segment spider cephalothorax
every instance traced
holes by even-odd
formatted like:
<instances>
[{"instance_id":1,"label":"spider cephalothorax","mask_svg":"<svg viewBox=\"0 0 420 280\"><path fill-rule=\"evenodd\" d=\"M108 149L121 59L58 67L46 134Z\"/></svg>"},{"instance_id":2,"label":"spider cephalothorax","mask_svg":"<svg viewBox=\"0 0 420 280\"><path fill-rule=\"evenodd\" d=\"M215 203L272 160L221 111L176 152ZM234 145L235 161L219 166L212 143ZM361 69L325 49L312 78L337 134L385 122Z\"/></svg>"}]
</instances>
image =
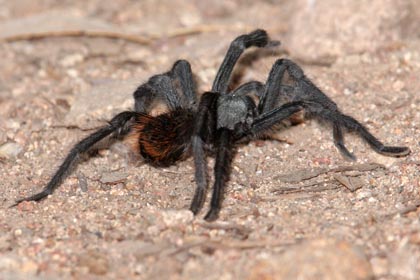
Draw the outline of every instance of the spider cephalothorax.
<instances>
[{"instance_id":1,"label":"spider cephalothorax","mask_svg":"<svg viewBox=\"0 0 420 280\"><path fill-rule=\"evenodd\" d=\"M115 116L108 125L91 134L74 146L43 191L32 196L18 200L15 205L23 201L38 201L48 196L59 186L69 170L76 162L79 155L86 152L102 139L109 137L116 139L127 137L136 151L149 163L155 166L169 166L191 155L194 157L196 189L190 208L194 215L198 213L204 203L208 182L206 152L210 149L215 156L214 181L210 210L204 218L209 221L217 219L221 206L225 186L228 180L235 147L238 142L255 139L270 131L277 124L301 110L305 112L307 116L322 120L332 124L334 143L346 158L355 159L345 146L343 135L345 130L356 132L363 139L377 152L389 156L404 156L410 153L409 147L401 147L385 146L370 133L365 127L352 117L342 114L335 103L330 99L307 78L300 67L290 60L280 59L274 64L265 84L257 81L248 82L229 92L230 79L234 66L244 50L250 47L263 47L276 44L269 40L265 30L256 30L250 33L239 36L231 44L215 78L211 91L202 94L198 101L196 94L190 64L184 60L177 61L170 71L152 77L134 92L135 105L133 111L125 111ZM155 116L149 115L156 100L164 101L168 108L168 112ZM283 81L286 71L292 84Z\"/></svg>"}]
</instances>

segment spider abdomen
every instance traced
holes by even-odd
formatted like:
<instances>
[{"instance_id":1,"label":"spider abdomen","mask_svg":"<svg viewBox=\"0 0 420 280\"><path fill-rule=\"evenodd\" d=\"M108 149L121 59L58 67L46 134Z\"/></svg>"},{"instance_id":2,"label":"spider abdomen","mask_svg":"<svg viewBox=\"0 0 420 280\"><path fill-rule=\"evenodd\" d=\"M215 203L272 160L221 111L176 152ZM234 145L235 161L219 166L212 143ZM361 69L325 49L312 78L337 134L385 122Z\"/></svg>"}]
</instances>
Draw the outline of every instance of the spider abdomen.
<instances>
[{"instance_id":1,"label":"spider abdomen","mask_svg":"<svg viewBox=\"0 0 420 280\"><path fill-rule=\"evenodd\" d=\"M147 114L138 114L132 128L132 132L130 137L132 145L136 151L140 153L143 158L149 163L156 166L169 166L180 160L185 158L188 154L190 147L191 139L193 131L194 115L192 111L185 109L179 109L156 116L151 116Z\"/></svg>"}]
</instances>

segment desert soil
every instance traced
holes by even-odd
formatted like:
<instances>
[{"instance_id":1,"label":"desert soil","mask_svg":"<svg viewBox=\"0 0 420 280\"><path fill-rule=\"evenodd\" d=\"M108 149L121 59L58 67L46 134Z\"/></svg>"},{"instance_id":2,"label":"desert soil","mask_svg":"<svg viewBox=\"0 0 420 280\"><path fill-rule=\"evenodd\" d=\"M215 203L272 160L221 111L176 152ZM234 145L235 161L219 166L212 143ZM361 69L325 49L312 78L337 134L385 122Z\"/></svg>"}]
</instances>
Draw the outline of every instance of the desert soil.
<instances>
[{"instance_id":1,"label":"desert soil","mask_svg":"<svg viewBox=\"0 0 420 280\"><path fill-rule=\"evenodd\" d=\"M337 1L212 1L212 6L204 1L98 1L17 0L0 2L0 176L1 180L0 233L0 279L297 279L420 279L420 142L420 35L418 27L420 6L417 1ZM256 141L238 147L219 220L209 223L203 220L209 201L195 218L188 209L194 189L193 162L189 159L169 168L155 168L146 164L123 143L117 143L78 165L53 195L39 203L24 203L9 209L15 200L41 190L74 144L120 111L133 108L132 91L154 74L167 71L176 60L182 58L190 61L197 81L198 93L210 89L213 78L231 40L258 27L266 29L273 39L281 40L280 49L266 51L235 76L238 83L254 80L265 81L272 64L278 57L289 57L301 65L307 75L338 104L342 111L358 119L386 144L410 146L412 153L404 158L385 157L376 153L355 135L346 134L346 143L358 158L356 162L346 161L333 145L331 127L312 120L281 130L272 137L278 140ZM209 159L209 171L215 161Z\"/></svg>"}]
</instances>

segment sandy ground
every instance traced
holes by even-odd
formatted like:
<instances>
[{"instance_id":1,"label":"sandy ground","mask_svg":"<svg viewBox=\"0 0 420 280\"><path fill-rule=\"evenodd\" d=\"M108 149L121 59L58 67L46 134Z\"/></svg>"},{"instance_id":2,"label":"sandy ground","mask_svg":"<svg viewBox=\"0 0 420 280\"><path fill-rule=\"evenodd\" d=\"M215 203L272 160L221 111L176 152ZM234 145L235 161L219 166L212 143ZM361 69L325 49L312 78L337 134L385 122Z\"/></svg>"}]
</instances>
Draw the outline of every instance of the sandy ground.
<instances>
[{"instance_id":1,"label":"sandy ground","mask_svg":"<svg viewBox=\"0 0 420 280\"><path fill-rule=\"evenodd\" d=\"M353 279L420 279L420 181L419 177L420 71L420 35L415 27L420 6L413 1L355 1L355 5L322 5L315 1L215 1L212 7L201 1L88 1L0 1L0 148L1 205L0 210L0 279L251 279ZM90 160L81 162L54 194L40 203L23 203L14 208L8 208L16 199L39 191L47 182L73 144L118 112L132 107L132 89L152 75L168 70L176 59L184 58L191 62L200 92L208 90L229 43L234 37L257 28L266 28L272 37L282 41L281 48L256 60L242 73L240 81L265 80L272 64L279 57L289 57L299 63L311 79L340 105L342 111L359 119L379 138L388 144L409 146L413 152L407 157L395 159L378 155L354 135L346 135L348 145L358 158L355 163L344 160L332 143L331 129L312 120L274 134L280 141L258 141L239 147L219 220L210 224L202 219L208 204L196 218L187 210L194 190L193 165L191 158L170 168L156 169L145 164L121 142L101 151ZM56 36L70 33L78 36L70 37Z\"/></svg>"}]
</instances>

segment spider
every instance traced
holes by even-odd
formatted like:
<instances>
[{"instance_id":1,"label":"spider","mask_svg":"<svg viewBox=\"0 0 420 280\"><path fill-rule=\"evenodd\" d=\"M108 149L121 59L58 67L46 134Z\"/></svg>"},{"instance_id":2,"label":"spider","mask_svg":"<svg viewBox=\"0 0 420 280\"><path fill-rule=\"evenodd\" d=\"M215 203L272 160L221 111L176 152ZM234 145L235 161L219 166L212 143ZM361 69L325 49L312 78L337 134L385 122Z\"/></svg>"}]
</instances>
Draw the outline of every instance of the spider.
<instances>
[{"instance_id":1,"label":"spider","mask_svg":"<svg viewBox=\"0 0 420 280\"><path fill-rule=\"evenodd\" d=\"M280 122L303 110L306 116L325 121L332 125L334 144L345 157L355 160L354 155L345 147L343 134L346 130L355 132L377 152L389 156L398 157L408 155L411 151L406 147L385 146L377 139L361 124L355 119L340 112L335 103L329 98L306 77L300 67L289 59L280 59L275 62L265 84L257 81L251 81L229 91L230 80L234 66L243 52L252 46L261 48L280 43L269 39L266 31L258 29L252 32L240 36L233 40L216 75L211 91L202 94L198 101L196 93L190 63L184 60L178 60L168 72L153 76L145 83L139 86L134 93L134 110L121 112L111 119L108 124L85 138L73 147L45 188L37 194L17 200L15 206L23 201L38 201L50 195L62 182L81 154L88 152L96 143L108 136L116 140L128 138L137 152L150 164L158 167L169 166L192 155L194 160L196 186L190 209L196 215L204 204L208 182L207 165L207 156L211 151L215 156L213 192L209 210L203 219L210 221L217 219L221 208L224 190L228 180L235 149L238 143L243 143L267 134ZM169 111L153 117L150 113L156 101L163 101L168 106ZM286 74L293 82L290 86L284 82Z\"/></svg>"}]
</instances>

